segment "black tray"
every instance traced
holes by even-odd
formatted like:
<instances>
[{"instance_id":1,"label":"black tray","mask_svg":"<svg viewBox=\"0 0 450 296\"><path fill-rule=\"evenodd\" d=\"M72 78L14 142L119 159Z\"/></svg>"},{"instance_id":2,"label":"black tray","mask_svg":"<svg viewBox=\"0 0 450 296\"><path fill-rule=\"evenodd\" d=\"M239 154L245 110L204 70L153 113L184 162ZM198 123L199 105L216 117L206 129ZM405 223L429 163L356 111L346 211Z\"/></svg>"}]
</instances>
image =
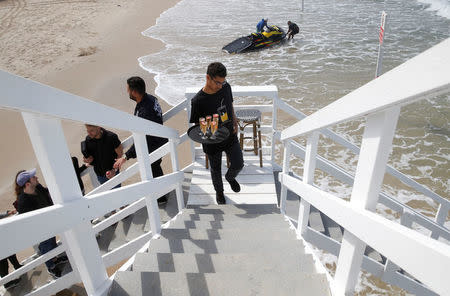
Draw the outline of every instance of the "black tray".
<instances>
[{"instance_id":1,"label":"black tray","mask_svg":"<svg viewBox=\"0 0 450 296\"><path fill-rule=\"evenodd\" d=\"M200 134L200 126L198 125L194 125L188 129L188 136L194 141L198 143L205 144L215 144L223 142L224 140L228 138L229 134L229 132L228 128L224 127L219 127L215 134L215 139L208 138L206 139L202 139Z\"/></svg>"}]
</instances>

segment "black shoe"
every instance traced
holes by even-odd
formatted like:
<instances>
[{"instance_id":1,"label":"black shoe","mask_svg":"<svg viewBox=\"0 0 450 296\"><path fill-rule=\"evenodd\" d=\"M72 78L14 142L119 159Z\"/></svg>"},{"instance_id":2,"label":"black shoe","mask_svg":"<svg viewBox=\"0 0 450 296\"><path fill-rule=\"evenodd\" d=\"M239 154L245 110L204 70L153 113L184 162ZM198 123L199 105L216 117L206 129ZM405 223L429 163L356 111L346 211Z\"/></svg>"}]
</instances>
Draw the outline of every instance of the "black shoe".
<instances>
[{"instance_id":1,"label":"black shoe","mask_svg":"<svg viewBox=\"0 0 450 296\"><path fill-rule=\"evenodd\" d=\"M226 204L225 198L223 192L216 192L216 200L218 204Z\"/></svg>"},{"instance_id":2,"label":"black shoe","mask_svg":"<svg viewBox=\"0 0 450 296\"><path fill-rule=\"evenodd\" d=\"M228 181L230 185L232 190L235 192L240 192L241 188L239 184L236 180L237 179L233 179L231 180L226 180Z\"/></svg>"},{"instance_id":3,"label":"black shoe","mask_svg":"<svg viewBox=\"0 0 450 296\"><path fill-rule=\"evenodd\" d=\"M19 283L21 279L19 278L14 280L13 280L9 282L4 285L5 289L8 289L16 287Z\"/></svg>"},{"instance_id":4,"label":"black shoe","mask_svg":"<svg viewBox=\"0 0 450 296\"><path fill-rule=\"evenodd\" d=\"M158 204L159 205L163 205L167 203L168 199L167 195L165 195L161 197L157 200Z\"/></svg>"},{"instance_id":5,"label":"black shoe","mask_svg":"<svg viewBox=\"0 0 450 296\"><path fill-rule=\"evenodd\" d=\"M61 277L61 270L60 270L55 266L54 268L48 269L48 271L50 274L51 275L55 278L57 278Z\"/></svg>"}]
</instances>

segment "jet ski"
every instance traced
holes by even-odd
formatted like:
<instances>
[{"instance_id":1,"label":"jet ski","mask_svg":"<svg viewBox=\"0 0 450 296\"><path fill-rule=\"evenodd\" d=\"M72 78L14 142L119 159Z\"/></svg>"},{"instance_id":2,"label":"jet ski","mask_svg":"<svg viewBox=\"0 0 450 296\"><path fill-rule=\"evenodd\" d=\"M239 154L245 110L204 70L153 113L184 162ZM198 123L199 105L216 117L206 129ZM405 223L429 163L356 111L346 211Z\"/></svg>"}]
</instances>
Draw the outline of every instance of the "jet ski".
<instances>
[{"instance_id":1,"label":"jet ski","mask_svg":"<svg viewBox=\"0 0 450 296\"><path fill-rule=\"evenodd\" d=\"M286 33L280 28L274 25L273 25L268 28L270 29L260 33L253 33L247 36L238 38L238 39L224 46L222 50L230 54L239 53L265 48L281 42L285 39Z\"/></svg>"}]
</instances>

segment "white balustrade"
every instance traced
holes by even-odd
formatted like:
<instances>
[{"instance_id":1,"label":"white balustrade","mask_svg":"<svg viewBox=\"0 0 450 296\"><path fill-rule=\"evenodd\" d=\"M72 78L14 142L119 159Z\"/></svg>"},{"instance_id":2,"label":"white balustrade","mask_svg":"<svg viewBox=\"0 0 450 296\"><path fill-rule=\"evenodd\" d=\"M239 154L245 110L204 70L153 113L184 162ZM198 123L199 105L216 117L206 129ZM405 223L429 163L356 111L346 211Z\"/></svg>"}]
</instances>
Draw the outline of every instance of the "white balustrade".
<instances>
[{"instance_id":1,"label":"white balustrade","mask_svg":"<svg viewBox=\"0 0 450 296\"><path fill-rule=\"evenodd\" d=\"M425 52L298 122L281 132L281 140L285 142L294 137L318 132L326 127L363 116L367 116L350 202L347 202L314 187L312 180L314 170L311 166L311 148L304 153L305 163L303 183L287 174L289 169L284 168L279 181L300 196L302 200L310 203L345 229L339 253L338 262L333 284L336 293L349 295L353 293L363 261L366 243L387 257L388 261L384 267L384 276L394 275L399 267L403 269L424 283L434 291L443 295L450 294L450 288L441 276L450 272L450 247L407 228L411 227L412 219L417 214L410 215L404 207L397 207L403 211L402 226L370 212L375 211L383 180L401 105L450 92L450 56L446 53L450 52L450 38ZM300 203L298 226L301 234L305 236L309 233L307 225L309 211ZM447 217L448 202L441 200L440 207L435 219L439 224L444 223ZM424 256L424 252L428 252L425 260L418 261L415 255ZM285 104L279 104L281 108L295 115ZM432 237L439 237L439 231L434 227ZM291 149L292 142L284 151ZM308 140L307 146L315 141Z\"/></svg>"}]
</instances>

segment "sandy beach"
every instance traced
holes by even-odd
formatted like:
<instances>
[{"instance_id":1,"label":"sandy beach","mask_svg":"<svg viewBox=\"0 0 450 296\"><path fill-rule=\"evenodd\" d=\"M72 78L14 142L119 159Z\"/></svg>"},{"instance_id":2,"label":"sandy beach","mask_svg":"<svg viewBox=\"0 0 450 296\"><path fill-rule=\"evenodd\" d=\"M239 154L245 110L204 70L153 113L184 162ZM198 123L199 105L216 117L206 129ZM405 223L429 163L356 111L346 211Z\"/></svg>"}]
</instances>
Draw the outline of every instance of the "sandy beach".
<instances>
[{"instance_id":1,"label":"sandy beach","mask_svg":"<svg viewBox=\"0 0 450 296\"><path fill-rule=\"evenodd\" d=\"M143 77L147 84L147 92L154 94L155 83L152 75L142 69L138 63L137 58L160 50L165 45L161 42L144 36L140 33L154 24L161 13L175 4L177 0L161 1L152 1L136 0L123 2L111 0L98 2L94 1L46 1L2 0L0 4L0 69L17 74L129 113L133 112L135 103L129 99L126 90L126 78L136 75ZM12 184L17 170L38 167L21 115L15 112L0 110L0 135L9 142L2 144L1 152L4 157L0 174L0 210L11 209L14 198ZM71 122L63 122L67 142L71 155L81 158L80 143L86 135L84 125ZM182 114L166 123L170 126L184 129L186 116ZM164 158L163 167L166 172L171 171L170 160ZM122 141L130 135L126 132L115 130ZM187 162L186 153L180 156L180 165L184 166ZM170 108L164 101L160 100L164 112ZM46 183L39 171L40 183ZM183 125L177 124L182 119Z\"/></svg>"},{"instance_id":2,"label":"sandy beach","mask_svg":"<svg viewBox=\"0 0 450 296\"><path fill-rule=\"evenodd\" d=\"M131 76L142 76L147 83L147 92L154 94L155 84L153 77L139 66L137 58L158 51L165 45L161 42L144 36L140 33L154 24L161 13L176 4L177 0L159 1L133 0L124 2L112 0L100 1L88 1L2 0L0 4L0 69L18 75L40 82L129 113L133 112L135 103L129 99L126 90L126 79ZM21 169L38 168L38 176L41 183L45 184L21 116L18 112L0 110L0 135L9 142L2 145L1 153L4 157L0 174L0 211L11 209L15 196L13 190L13 182L16 172ZM72 156L77 156L81 161L80 142L87 136L83 123L63 122L68 147ZM180 128L180 134L185 129L186 115L181 114L165 124ZM188 162L187 145L181 147L179 156L180 164L183 168ZM81 286L71 292L67 290L57 295L79 295L83 293ZM171 171L170 159L166 156L163 160L163 168L166 173ZM131 134L118 130L114 130L122 141ZM19 261L29 255L31 250L18 253ZM164 112L171 108L163 100L159 100ZM85 187L90 188L89 180L85 178ZM126 183L139 180L137 176ZM110 274L117 266L108 269Z\"/></svg>"}]
</instances>

